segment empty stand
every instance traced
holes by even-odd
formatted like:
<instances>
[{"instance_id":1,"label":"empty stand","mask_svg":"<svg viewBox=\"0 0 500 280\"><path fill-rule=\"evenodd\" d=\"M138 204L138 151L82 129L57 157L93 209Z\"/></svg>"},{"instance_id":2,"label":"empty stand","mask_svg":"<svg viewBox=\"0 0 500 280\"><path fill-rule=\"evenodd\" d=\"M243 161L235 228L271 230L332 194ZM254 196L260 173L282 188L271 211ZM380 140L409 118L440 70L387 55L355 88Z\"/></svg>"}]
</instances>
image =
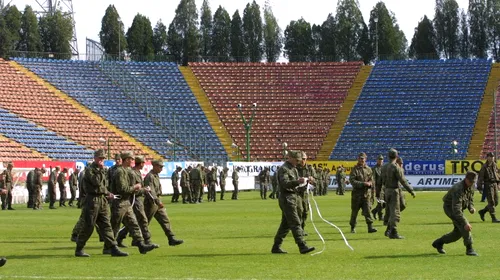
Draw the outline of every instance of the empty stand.
<instances>
[{"instance_id":1,"label":"empty stand","mask_svg":"<svg viewBox=\"0 0 500 280\"><path fill-rule=\"evenodd\" d=\"M491 67L491 60L421 60L417 61L384 61L376 63L350 115L330 158L342 160L355 160L359 152L366 152L372 160L378 154L386 155L389 148L393 147L399 150L404 159L423 160L461 159L465 157ZM451 154L451 143L454 139L459 142L458 154Z\"/></svg>"},{"instance_id":2,"label":"empty stand","mask_svg":"<svg viewBox=\"0 0 500 280\"><path fill-rule=\"evenodd\" d=\"M64 137L60 136L53 132L38 126L34 123L19 117L1 108L0 109L0 133L13 140L48 156L52 159L61 160L74 160L87 161L93 159L93 151L86 149L85 147L68 140Z\"/></svg>"},{"instance_id":3,"label":"empty stand","mask_svg":"<svg viewBox=\"0 0 500 280\"><path fill-rule=\"evenodd\" d=\"M252 128L251 147L251 154L252 160L282 160L282 143L286 142L290 149L298 149L306 151L310 159L315 157L342 104L347 93L362 64L361 62L351 62L349 63L191 63L190 66L210 100L215 110L226 127L233 140L241 149L243 159L245 154L245 131L236 105L240 103L244 105L243 109L244 115L248 118L251 114L251 104L255 102L258 104L256 115Z\"/></svg>"},{"instance_id":4,"label":"empty stand","mask_svg":"<svg viewBox=\"0 0 500 280\"><path fill-rule=\"evenodd\" d=\"M99 140L100 138L109 139L112 144L112 151L132 150L140 154L146 154L119 135L115 133L90 116L83 113L65 100L59 97L53 92L49 91L42 83L35 80L3 60L0 60L0 78L2 81L2 87L0 90L0 106L19 116L32 121L48 129L77 143L92 149L104 148L104 146ZM46 74L57 74L58 80L62 81L68 73L66 69L57 69L57 67L44 67L47 65L56 65L39 59L17 59L21 62L37 70L41 75Z\"/></svg>"},{"instance_id":5,"label":"empty stand","mask_svg":"<svg viewBox=\"0 0 500 280\"><path fill-rule=\"evenodd\" d=\"M1 135L0 133L0 162L6 162L18 160L47 160L48 158L39 153L28 148Z\"/></svg>"}]
</instances>

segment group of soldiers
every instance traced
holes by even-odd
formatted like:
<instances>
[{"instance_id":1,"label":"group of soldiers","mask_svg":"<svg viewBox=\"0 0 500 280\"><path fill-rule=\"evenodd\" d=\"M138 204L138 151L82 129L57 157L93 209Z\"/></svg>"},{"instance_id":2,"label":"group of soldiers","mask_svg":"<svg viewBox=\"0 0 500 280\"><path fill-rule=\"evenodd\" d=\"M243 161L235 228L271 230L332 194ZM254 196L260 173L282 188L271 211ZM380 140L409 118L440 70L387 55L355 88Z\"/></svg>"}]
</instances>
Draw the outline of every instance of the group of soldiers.
<instances>
[{"instance_id":1,"label":"group of soldiers","mask_svg":"<svg viewBox=\"0 0 500 280\"><path fill-rule=\"evenodd\" d=\"M229 169L225 167L219 172L216 166L206 168L199 163L196 167L189 166L184 169L178 166L171 176L172 185L174 192L172 199L172 203L177 203L180 196L182 196L182 203L186 204L190 203L194 204L203 203L204 186L208 189L207 196L207 202L216 202L216 188L219 184L221 190L220 193L220 200L224 200L226 183ZM240 170L239 166L233 170L232 177L233 191L231 199L236 200L238 199L238 192L239 178L238 173ZM180 186L181 191L178 190Z\"/></svg>"},{"instance_id":2,"label":"group of soldiers","mask_svg":"<svg viewBox=\"0 0 500 280\"><path fill-rule=\"evenodd\" d=\"M128 234L133 237L132 246L137 246L142 255L160 246L152 242L149 224L154 216L162 228L168 240L169 246L176 246L182 244L184 240L176 239L171 227L166 210L160 198L162 191L159 175L163 168L163 163L160 159L152 161L153 168L143 179L140 171L144 168L145 160L142 156L135 157L132 152L123 152L115 156L116 164L108 170L104 167L105 151L97 150L94 154L94 161L85 170L81 181L80 190L82 198L81 215L73 230L71 238L76 244L75 257L90 257L83 250L95 227L104 243L103 254L108 254L114 256L128 256L128 253L122 252L119 247L125 248L123 241Z\"/></svg>"}]
</instances>

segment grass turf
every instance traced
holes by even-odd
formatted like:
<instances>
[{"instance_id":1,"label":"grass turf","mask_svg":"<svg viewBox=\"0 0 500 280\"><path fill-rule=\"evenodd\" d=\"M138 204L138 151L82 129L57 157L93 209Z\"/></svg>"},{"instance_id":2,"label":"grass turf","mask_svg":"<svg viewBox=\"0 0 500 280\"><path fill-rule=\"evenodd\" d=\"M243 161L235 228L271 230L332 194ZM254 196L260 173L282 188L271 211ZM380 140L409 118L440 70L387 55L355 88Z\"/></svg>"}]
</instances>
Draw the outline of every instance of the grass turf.
<instances>
[{"instance_id":1,"label":"grass turf","mask_svg":"<svg viewBox=\"0 0 500 280\"><path fill-rule=\"evenodd\" d=\"M16 211L0 211L0 254L8 258L7 264L0 269L0 279L300 279L437 279L490 278L500 260L497 250L500 225L491 223L489 217L483 223L477 214L467 216L473 227L474 246L480 257L465 256L465 248L461 240L445 246L446 255L439 255L431 245L432 241L452 229L452 224L443 212L441 199L445 192L417 192L417 199L407 196L408 208L403 212L399 232L407 238L403 240L391 240L383 235L384 228L381 221L374 222L380 232L368 234L363 217L359 215L356 235L349 233L350 193L343 196L337 196L331 192L328 196L316 197L324 218L338 225L344 232L354 251L346 247L338 231L320 220L315 212L314 219L326 242L326 251L316 256L300 255L290 232L282 247L290 253L286 255L274 255L270 253L274 235L280 223L281 214L276 200L260 200L258 192L242 192L238 201L228 200L193 205L169 204L170 197L164 197L174 231L185 243L176 247L169 247L167 240L156 221L151 223L152 239L162 247L142 256L134 246L123 250L130 253L130 257L118 258L102 255L102 245L94 232L85 249L91 258L74 258L75 244L69 240L71 231L80 213L80 209L70 208L51 210L45 205L44 211L34 211L19 205L15 205ZM322 244L309 219L306 229L308 245L321 249ZM476 202L477 211L484 207L486 203ZM126 238L126 244L130 244L131 238Z\"/></svg>"}]
</instances>

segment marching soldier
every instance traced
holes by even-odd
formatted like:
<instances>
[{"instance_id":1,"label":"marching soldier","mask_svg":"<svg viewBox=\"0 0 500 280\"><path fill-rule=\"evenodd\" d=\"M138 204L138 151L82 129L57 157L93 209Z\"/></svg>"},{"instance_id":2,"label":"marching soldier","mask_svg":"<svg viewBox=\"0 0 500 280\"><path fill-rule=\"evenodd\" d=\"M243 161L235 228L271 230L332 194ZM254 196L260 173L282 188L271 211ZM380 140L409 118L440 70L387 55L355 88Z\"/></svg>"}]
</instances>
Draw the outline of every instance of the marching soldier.
<instances>
[{"instance_id":1,"label":"marching soldier","mask_svg":"<svg viewBox=\"0 0 500 280\"><path fill-rule=\"evenodd\" d=\"M399 185L402 185L415 199L415 192L404 176L404 171L397 163L398 152L394 149L390 149L388 154L389 162L382 167L381 172L382 184L384 189L386 206L386 216L388 216L388 224L385 235L392 239L402 239L405 237L398 235L397 226L400 220L400 211L402 191Z\"/></svg>"},{"instance_id":2,"label":"marching soldier","mask_svg":"<svg viewBox=\"0 0 500 280\"><path fill-rule=\"evenodd\" d=\"M266 167L259 173L258 178L259 176L260 193L261 199L267 199L267 190L270 184L270 174L269 169L270 168Z\"/></svg>"},{"instance_id":3,"label":"marching soldier","mask_svg":"<svg viewBox=\"0 0 500 280\"><path fill-rule=\"evenodd\" d=\"M220 196L220 200L224 200L225 189L226 185L226 179L228 175L228 170L230 170L226 167L224 167L222 171L220 173L220 185L221 191Z\"/></svg>"},{"instance_id":4,"label":"marching soldier","mask_svg":"<svg viewBox=\"0 0 500 280\"><path fill-rule=\"evenodd\" d=\"M162 170L163 166L163 162L159 160L152 161L153 169L148 173L144 179L144 184L150 187L146 193L144 202L144 206L145 212L149 223L152 219L154 217L160 225L168 239L169 246L176 246L182 244L184 241L176 238L171 228L170 222L165 208L163 204L159 198L162 193L159 175L158 175Z\"/></svg>"},{"instance_id":5,"label":"marching soldier","mask_svg":"<svg viewBox=\"0 0 500 280\"><path fill-rule=\"evenodd\" d=\"M113 199L113 194L108 192L107 186L108 184L108 178L104 166L105 152L101 149L94 152L94 162L85 169L84 183L83 184L86 188L86 196L83 202L82 211L82 226L77 235L75 257L90 257L90 255L84 252L84 248L93 231L96 224L99 226L104 239L105 245L108 249L103 250L103 254L110 254L113 256L128 256L128 254L119 250L112 231L109 219L109 212L108 199Z\"/></svg>"},{"instance_id":6,"label":"marching soldier","mask_svg":"<svg viewBox=\"0 0 500 280\"><path fill-rule=\"evenodd\" d=\"M488 204L485 208L478 211L479 214L482 221L485 221L484 217L487 212L489 212L493 223L500 223L500 220L497 219L495 209L498 204L498 183L500 183L500 177L498 169L496 163L495 159L495 155L490 151L487 155L487 161L482 167L479 173L477 187L479 191L486 192L486 196Z\"/></svg>"},{"instance_id":7,"label":"marching soldier","mask_svg":"<svg viewBox=\"0 0 500 280\"><path fill-rule=\"evenodd\" d=\"M193 202L190 184L190 172L192 168L190 165L187 169L182 170L181 175L181 179L180 183L182 190L182 196L183 204L191 203Z\"/></svg>"},{"instance_id":8,"label":"marching soldier","mask_svg":"<svg viewBox=\"0 0 500 280\"><path fill-rule=\"evenodd\" d=\"M217 176L217 169L215 166L209 168L209 171L207 175L208 191L207 196L207 200L210 201L216 202L216 196Z\"/></svg>"},{"instance_id":9,"label":"marching soldier","mask_svg":"<svg viewBox=\"0 0 500 280\"><path fill-rule=\"evenodd\" d=\"M33 182L33 209L36 210L41 210L42 208L41 206L42 200L41 196L43 183L43 175L46 171L46 169L42 167L41 169L35 168L35 172Z\"/></svg>"},{"instance_id":10,"label":"marching soldier","mask_svg":"<svg viewBox=\"0 0 500 280\"><path fill-rule=\"evenodd\" d=\"M301 254L305 254L315 250L315 247L308 247L304 239L304 234L301 225L301 219L297 210L298 205L297 194L297 188L304 188L304 186L299 186L307 182L304 178L300 177L296 168L298 162L302 160L302 155L300 151L290 151L288 154L289 156L287 160L277 171L278 175L279 189L280 193L279 200L279 204L282 214L281 222L277 232L274 238L274 243L271 252L274 254L286 254L287 252L281 249L281 245L288 232L292 231L293 236Z\"/></svg>"},{"instance_id":11,"label":"marching soldier","mask_svg":"<svg viewBox=\"0 0 500 280\"><path fill-rule=\"evenodd\" d=\"M296 166L297 171L299 177L308 179L308 183L312 185L317 185L317 182L315 178L317 178L317 174L314 169L311 165L307 164L307 154L302 151L301 154L302 159L298 160L298 164ZM308 215L309 210L309 206L307 190L304 188L300 188L296 190L297 196L297 208L298 214L301 219L301 226L303 230L305 229L305 225ZM307 235L305 232L305 230L303 235Z\"/></svg>"},{"instance_id":12,"label":"marching soldier","mask_svg":"<svg viewBox=\"0 0 500 280\"><path fill-rule=\"evenodd\" d=\"M201 198L199 196L201 191L199 190L203 188L202 182L201 165L196 166L198 167L192 168L192 169L189 174L190 180L190 184L192 189L192 193L193 203L199 203L201 202Z\"/></svg>"},{"instance_id":13,"label":"marching soldier","mask_svg":"<svg viewBox=\"0 0 500 280\"><path fill-rule=\"evenodd\" d=\"M80 170L79 169L75 169L73 173L70 175L69 182L71 197L69 202L69 206L72 207L74 206L73 202L75 201L76 195L76 191L78 188L78 175Z\"/></svg>"},{"instance_id":14,"label":"marching soldier","mask_svg":"<svg viewBox=\"0 0 500 280\"><path fill-rule=\"evenodd\" d=\"M358 156L358 163L353 168L350 175L350 181L353 188L351 195L351 217L350 221L351 229L351 233L356 233L355 227L357 223L356 221L359 210L361 209L368 228L368 233L372 233L377 232L377 229L373 228L373 221L370 214L371 205L370 204L371 189L373 185L373 178L372 171L366 164L367 157L365 153L360 153Z\"/></svg>"},{"instance_id":15,"label":"marching soldier","mask_svg":"<svg viewBox=\"0 0 500 280\"><path fill-rule=\"evenodd\" d=\"M444 235L433 242L432 245L441 255L446 253L443 247L446 244L454 242L461 238L463 238L464 245L466 246L466 255L473 256L477 256L477 254L472 247L473 240L471 234L472 227L463 214L463 210L468 209L471 214L475 214L475 210L473 200L473 195L474 189L473 189L477 176L476 172L468 171L464 180L452 186L451 188L443 198L444 206L443 206L445 214L452 220L454 227L452 232Z\"/></svg>"},{"instance_id":16,"label":"marching soldier","mask_svg":"<svg viewBox=\"0 0 500 280\"><path fill-rule=\"evenodd\" d=\"M131 200L136 192L139 192L143 190L141 183L134 183L134 174L130 167L135 160L132 152L123 152L121 156L123 163L117 169L110 188L114 194L119 195L119 198L113 200L111 208L111 226L115 236L117 237L122 223L123 222L128 231L131 233L133 240L133 244L137 244L138 247L141 254L147 253L155 248L154 244L145 244L143 236L135 214L132 207Z\"/></svg>"},{"instance_id":17,"label":"marching soldier","mask_svg":"<svg viewBox=\"0 0 500 280\"><path fill-rule=\"evenodd\" d=\"M66 201L67 197L66 186L65 186L67 179L66 181L66 177L68 170L67 168L63 168L63 169L59 174L57 178L60 194L59 206L62 207L66 207Z\"/></svg>"},{"instance_id":18,"label":"marching soldier","mask_svg":"<svg viewBox=\"0 0 500 280\"><path fill-rule=\"evenodd\" d=\"M57 180L60 169L60 168L58 165L50 174L48 184L48 189L49 205L49 209L56 209L56 207L54 205L54 204L56 200L56 189Z\"/></svg>"},{"instance_id":19,"label":"marching soldier","mask_svg":"<svg viewBox=\"0 0 500 280\"><path fill-rule=\"evenodd\" d=\"M233 168L232 177L232 183L234 188L233 191L231 200L236 200L238 199L238 195L239 189L238 191L239 177L238 172L240 171L240 167L236 167L238 168Z\"/></svg>"},{"instance_id":20,"label":"marching soldier","mask_svg":"<svg viewBox=\"0 0 500 280\"><path fill-rule=\"evenodd\" d=\"M372 169L373 176L373 180L375 184L375 188L372 188L372 192L373 191L377 201L377 206L372 210L373 218L376 219L378 215L378 220L382 220L383 213L383 203L380 201L385 199L384 198L380 196L381 191L382 189L382 185L381 170L383 165L383 161L384 159L383 155L379 155L377 159L377 163Z\"/></svg>"},{"instance_id":21,"label":"marching soldier","mask_svg":"<svg viewBox=\"0 0 500 280\"><path fill-rule=\"evenodd\" d=\"M12 174L12 170L14 166L12 163L8 163L6 169L2 172L1 176L0 185L0 189L4 190L1 195L2 205L2 210L8 209L9 210L14 210L14 208L12 208L12 199L13 199L12 195L13 181Z\"/></svg>"},{"instance_id":22,"label":"marching soldier","mask_svg":"<svg viewBox=\"0 0 500 280\"><path fill-rule=\"evenodd\" d=\"M26 188L28 191L28 197L27 208L33 208L34 189L34 178L36 170L36 167L35 169L28 172L26 180Z\"/></svg>"},{"instance_id":23,"label":"marching soldier","mask_svg":"<svg viewBox=\"0 0 500 280\"><path fill-rule=\"evenodd\" d=\"M173 194L171 200L172 203L177 203L180 195L179 188L180 177L180 173L182 169L180 166L177 166L173 173L172 174L171 178L173 190L174 193Z\"/></svg>"}]
</instances>

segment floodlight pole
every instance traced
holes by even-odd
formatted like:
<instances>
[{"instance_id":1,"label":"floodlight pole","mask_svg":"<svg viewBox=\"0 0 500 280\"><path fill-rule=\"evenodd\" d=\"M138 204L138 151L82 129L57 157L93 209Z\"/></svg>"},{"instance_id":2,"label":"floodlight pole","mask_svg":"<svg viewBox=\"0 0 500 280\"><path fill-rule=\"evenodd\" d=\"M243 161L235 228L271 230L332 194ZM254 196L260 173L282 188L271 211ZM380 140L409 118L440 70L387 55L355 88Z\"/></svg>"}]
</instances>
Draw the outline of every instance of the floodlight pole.
<instances>
[{"instance_id":1,"label":"floodlight pole","mask_svg":"<svg viewBox=\"0 0 500 280\"><path fill-rule=\"evenodd\" d=\"M256 113L257 103L253 103L252 106L252 113L251 117L249 121L247 121L243 114L242 109L243 105L239 103L237 107L240 114L242 121L243 122L246 134L246 152L247 162L250 162L250 145L251 129L254 118Z\"/></svg>"}]
</instances>

